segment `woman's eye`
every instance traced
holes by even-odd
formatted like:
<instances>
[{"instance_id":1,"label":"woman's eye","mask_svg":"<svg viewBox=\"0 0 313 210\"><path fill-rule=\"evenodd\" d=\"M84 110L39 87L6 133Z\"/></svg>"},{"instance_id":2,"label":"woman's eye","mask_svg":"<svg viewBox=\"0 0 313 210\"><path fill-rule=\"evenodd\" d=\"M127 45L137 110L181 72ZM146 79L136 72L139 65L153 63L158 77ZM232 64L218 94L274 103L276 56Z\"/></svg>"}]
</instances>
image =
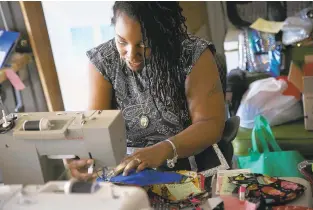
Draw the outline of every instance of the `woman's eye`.
<instances>
[{"instance_id":1,"label":"woman's eye","mask_svg":"<svg viewBox=\"0 0 313 210\"><path fill-rule=\"evenodd\" d=\"M122 45L126 45L126 42L118 40L118 43Z\"/></svg>"}]
</instances>

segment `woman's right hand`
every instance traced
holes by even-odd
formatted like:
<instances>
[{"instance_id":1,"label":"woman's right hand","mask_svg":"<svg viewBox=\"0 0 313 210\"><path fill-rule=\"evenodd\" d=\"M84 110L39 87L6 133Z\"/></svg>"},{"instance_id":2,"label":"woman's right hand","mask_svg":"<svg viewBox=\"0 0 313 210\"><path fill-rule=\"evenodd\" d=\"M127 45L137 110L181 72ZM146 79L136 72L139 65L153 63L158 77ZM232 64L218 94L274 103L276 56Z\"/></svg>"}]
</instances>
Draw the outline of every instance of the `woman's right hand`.
<instances>
[{"instance_id":1,"label":"woman's right hand","mask_svg":"<svg viewBox=\"0 0 313 210\"><path fill-rule=\"evenodd\" d=\"M88 174L88 167L93 164L93 160L91 159L81 159L77 160L71 159L69 161L69 158L66 162L71 173L72 177L82 181L89 181L94 180L97 178L97 174L95 172L92 174Z\"/></svg>"}]
</instances>

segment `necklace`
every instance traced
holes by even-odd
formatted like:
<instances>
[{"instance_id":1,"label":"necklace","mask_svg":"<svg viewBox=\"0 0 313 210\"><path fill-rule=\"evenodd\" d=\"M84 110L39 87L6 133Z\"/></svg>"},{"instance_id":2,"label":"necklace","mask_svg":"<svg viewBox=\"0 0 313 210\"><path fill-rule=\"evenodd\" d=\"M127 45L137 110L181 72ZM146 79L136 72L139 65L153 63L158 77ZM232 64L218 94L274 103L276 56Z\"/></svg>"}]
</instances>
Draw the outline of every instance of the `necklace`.
<instances>
[{"instance_id":1,"label":"necklace","mask_svg":"<svg viewBox=\"0 0 313 210\"><path fill-rule=\"evenodd\" d=\"M145 114L145 110L147 109L147 102L145 103L145 107L143 107L143 103L140 99L140 97L138 87L135 76L135 74L132 70L133 78L133 83L134 89L137 95L137 98L140 104L141 104L142 114L139 120L139 124L141 128L147 128L149 124L149 119L148 117L146 112Z\"/></svg>"}]
</instances>

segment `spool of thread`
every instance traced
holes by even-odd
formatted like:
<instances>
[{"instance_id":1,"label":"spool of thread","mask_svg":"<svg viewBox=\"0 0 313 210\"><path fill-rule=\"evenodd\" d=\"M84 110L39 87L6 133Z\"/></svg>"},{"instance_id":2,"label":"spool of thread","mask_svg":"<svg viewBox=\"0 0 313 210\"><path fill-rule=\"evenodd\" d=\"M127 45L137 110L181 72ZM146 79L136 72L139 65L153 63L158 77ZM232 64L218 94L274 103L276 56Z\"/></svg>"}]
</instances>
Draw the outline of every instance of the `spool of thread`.
<instances>
[{"instance_id":1,"label":"spool of thread","mask_svg":"<svg viewBox=\"0 0 313 210\"><path fill-rule=\"evenodd\" d=\"M75 180L71 180L67 182L64 187L64 191L66 194L75 193L93 193L97 191L100 187L100 185L96 182L87 182Z\"/></svg>"},{"instance_id":2,"label":"spool of thread","mask_svg":"<svg viewBox=\"0 0 313 210\"><path fill-rule=\"evenodd\" d=\"M40 119L42 120L31 120L33 121L28 120L24 121L23 126L23 130L26 131L43 131L50 130L51 126L50 121L48 119L44 118Z\"/></svg>"}]
</instances>

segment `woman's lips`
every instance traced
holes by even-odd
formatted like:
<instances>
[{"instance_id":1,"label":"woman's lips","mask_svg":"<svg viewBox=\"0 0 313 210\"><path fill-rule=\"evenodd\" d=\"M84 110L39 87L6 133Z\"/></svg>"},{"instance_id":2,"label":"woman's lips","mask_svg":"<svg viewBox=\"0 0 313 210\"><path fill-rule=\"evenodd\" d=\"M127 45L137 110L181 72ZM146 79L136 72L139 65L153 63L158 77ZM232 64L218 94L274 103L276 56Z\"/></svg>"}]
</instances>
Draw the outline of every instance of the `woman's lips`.
<instances>
[{"instance_id":1,"label":"woman's lips","mask_svg":"<svg viewBox=\"0 0 313 210\"><path fill-rule=\"evenodd\" d=\"M133 67L140 67L142 63L142 61L140 62L132 62L128 61L129 65Z\"/></svg>"}]
</instances>

